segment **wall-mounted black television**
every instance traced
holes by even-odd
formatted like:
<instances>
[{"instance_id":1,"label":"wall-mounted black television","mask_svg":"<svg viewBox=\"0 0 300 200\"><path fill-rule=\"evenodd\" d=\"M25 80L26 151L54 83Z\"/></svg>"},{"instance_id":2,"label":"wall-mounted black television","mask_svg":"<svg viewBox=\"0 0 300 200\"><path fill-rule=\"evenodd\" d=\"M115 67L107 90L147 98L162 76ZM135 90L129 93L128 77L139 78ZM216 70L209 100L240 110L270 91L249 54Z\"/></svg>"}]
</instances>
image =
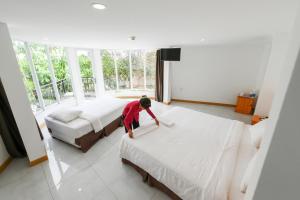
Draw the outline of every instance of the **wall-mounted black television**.
<instances>
[{"instance_id":1,"label":"wall-mounted black television","mask_svg":"<svg viewBox=\"0 0 300 200\"><path fill-rule=\"evenodd\" d=\"M161 60L164 61L180 61L181 48L163 48L165 49L161 49L161 54L160 52Z\"/></svg>"}]
</instances>

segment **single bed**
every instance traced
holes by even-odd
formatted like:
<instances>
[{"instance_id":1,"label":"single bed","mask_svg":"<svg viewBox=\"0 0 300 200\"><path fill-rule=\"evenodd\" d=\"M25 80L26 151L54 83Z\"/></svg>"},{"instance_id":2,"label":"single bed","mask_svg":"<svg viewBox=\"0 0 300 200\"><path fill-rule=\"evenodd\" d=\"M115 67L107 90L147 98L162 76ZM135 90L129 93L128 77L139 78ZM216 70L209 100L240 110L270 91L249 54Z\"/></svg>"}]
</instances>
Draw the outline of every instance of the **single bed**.
<instances>
[{"instance_id":1,"label":"single bed","mask_svg":"<svg viewBox=\"0 0 300 200\"><path fill-rule=\"evenodd\" d=\"M120 148L120 154L123 162L132 166L137 170L150 185L155 186L167 194L173 199L180 199L225 200L229 199L232 180L234 173L237 160L239 147L242 135L246 127L244 123L207 114L179 107L174 107L160 116L172 121L176 124L170 128L163 125L155 128L152 122L146 123L135 131L135 139L129 139L126 135L122 138Z\"/></svg>"},{"instance_id":2,"label":"single bed","mask_svg":"<svg viewBox=\"0 0 300 200\"><path fill-rule=\"evenodd\" d=\"M76 106L76 109L81 110L84 115L91 116L98 122L98 129L95 129L94 123L90 120L86 118L79 117L67 123L57 120L49 116L49 115L45 117L45 122L50 133L53 137L75 146L79 148L84 152L88 151L98 140L108 135L121 125L121 118L122 111L127 101L122 99L105 96L91 101L86 102L80 106Z\"/></svg>"}]
</instances>

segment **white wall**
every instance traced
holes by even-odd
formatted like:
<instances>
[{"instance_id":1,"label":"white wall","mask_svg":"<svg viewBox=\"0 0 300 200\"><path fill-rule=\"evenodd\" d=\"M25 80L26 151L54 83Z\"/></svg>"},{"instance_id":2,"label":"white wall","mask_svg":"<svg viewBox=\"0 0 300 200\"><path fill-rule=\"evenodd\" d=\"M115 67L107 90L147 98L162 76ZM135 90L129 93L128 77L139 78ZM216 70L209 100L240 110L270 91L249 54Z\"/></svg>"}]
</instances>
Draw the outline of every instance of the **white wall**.
<instances>
[{"instance_id":1,"label":"white wall","mask_svg":"<svg viewBox=\"0 0 300 200\"><path fill-rule=\"evenodd\" d=\"M228 44L211 45L201 46L183 46L181 50L181 62L172 62L172 98L177 99L197 100L220 103L235 104L236 102L236 96L241 92L249 92L254 89L259 89L262 81L265 68L269 56L271 43L270 39L264 39L263 38L253 40Z\"/></svg>"},{"instance_id":2,"label":"white wall","mask_svg":"<svg viewBox=\"0 0 300 200\"><path fill-rule=\"evenodd\" d=\"M283 65L284 59L286 56L288 44L289 35L286 33L282 33L280 34L274 35L272 41L272 45L270 57L267 67L263 82L261 89L259 93L259 98L256 106L255 113L256 114L262 116L268 116L271 109L272 102L274 95L275 92L280 80L281 73L284 69L283 70Z\"/></svg>"},{"instance_id":3,"label":"white wall","mask_svg":"<svg viewBox=\"0 0 300 200\"><path fill-rule=\"evenodd\" d=\"M8 99L13 113L19 130L25 146L30 161L32 161L46 155L45 148L41 140L30 105L26 92L15 54L13 48L12 43L6 24L0 23L0 76Z\"/></svg>"},{"instance_id":4,"label":"white wall","mask_svg":"<svg viewBox=\"0 0 300 200\"><path fill-rule=\"evenodd\" d=\"M1 135L0 137L0 165L2 164L10 157L3 142Z\"/></svg>"},{"instance_id":5,"label":"white wall","mask_svg":"<svg viewBox=\"0 0 300 200\"><path fill-rule=\"evenodd\" d=\"M255 171L246 194L245 200L249 200L253 199L257 200L290 199L299 199L299 195L300 175L299 171L300 167L300 148L299 143L300 139L299 128L299 120L300 106L298 105L300 101L300 44L300 9L295 23L295 27L291 35L288 47L287 55L284 60L282 68L283 70L280 74L280 82L276 91L272 105L270 115L270 123L260 151L259 158Z\"/></svg>"}]
</instances>

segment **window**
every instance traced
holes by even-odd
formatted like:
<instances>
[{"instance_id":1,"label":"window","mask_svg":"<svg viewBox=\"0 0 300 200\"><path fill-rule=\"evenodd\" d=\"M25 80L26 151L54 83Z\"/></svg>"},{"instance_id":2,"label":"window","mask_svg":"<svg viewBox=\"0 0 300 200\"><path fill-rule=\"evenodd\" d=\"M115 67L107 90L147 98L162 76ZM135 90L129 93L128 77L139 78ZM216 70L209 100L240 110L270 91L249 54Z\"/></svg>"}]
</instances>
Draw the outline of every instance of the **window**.
<instances>
[{"instance_id":1,"label":"window","mask_svg":"<svg viewBox=\"0 0 300 200\"><path fill-rule=\"evenodd\" d=\"M46 53L46 46L37 44L30 44L30 48L32 53L32 57L33 63L37 73L38 79L40 85L43 98L46 106L56 102L56 98L55 95L51 78L51 75L49 71L49 66L48 59Z\"/></svg>"},{"instance_id":2,"label":"window","mask_svg":"<svg viewBox=\"0 0 300 200\"><path fill-rule=\"evenodd\" d=\"M29 64L27 59L26 52L24 44L24 42L18 41L14 41L14 48L20 69L23 77L23 81L26 89L28 98L31 104L32 110L36 112L37 111L41 109L41 107L38 100L37 94L33 80Z\"/></svg>"},{"instance_id":3,"label":"window","mask_svg":"<svg viewBox=\"0 0 300 200\"><path fill-rule=\"evenodd\" d=\"M61 47L51 47L49 52L54 70L57 86L61 99L63 99L74 96L72 87L71 82L71 80L68 66L67 61L65 49Z\"/></svg>"},{"instance_id":4,"label":"window","mask_svg":"<svg viewBox=\"0 0 300 200\"><path fill-rule=\"evenodd\" d=\"M114 56L112 51L104 50L101 51L102 60L103 74L105 90L115 90L117 89L116 80L116 74L115 67Z\"/></svg>"},{"instance_id":5,"label":"window","mask_svg":"<svg viewBox=\"0 0 300 200\"><path fill-rule=\"evenodd\" d=\"M132 73L132 83L133 89L143 89L145 88L144 83L144 55L143 51L139 50L133 50L135 51L131 51L131 55Z\"/></svg>"},{"instance_id":6,"label":"window","mask_svg":"<svg viewBox=\"0 0 300 200\"><path fill-rule=\"evenodd\" d=\"M154 51L146 51L145 54L145 65L146 73L146 88L152 90L155 88L156 64L156 52Z\"/></svg>"},{"instance_id":7,"label":"window","mask_svg":"<svg viewBox=\"0 0 300 200\"><path fill-rule=\"evenodd\" d=\"M104 82L106 92L107 91L116 90L120 92L119 90L130 90L132 89L136 91L135 94L137 94L138 90L147 90L151 93L155 87L155 77L156 55L155 51L147 50L148 51L140 50L133 50L129 51L125 50L102 50L102 63Z\"/></svg>"},{"instance_id":8,"label":"window","mask_svg":"<svg viewBox=\"0 0 300 200\"><path fill-rule=\"evenodd\" d=\"M76 52L78 53L77 54L80 68L80 72L82 80L84 93L85 97L94 97L95 95L95 84L93 75L92 64L91 59L89 55L89 51L85 50L80 50Z\"/></svg>"},{"instance_id":9,"label":"window","mask_svg":"<svg viewBox=\"0 0 300 200\"><path fill-rule=\"evenodd\" d=\"M125 50L118 50L120 51L115 51L115 56L117 68L118 77L119 89L130 89L130 77L129 58L129 51Z\"/></svg>"},{"instance_id":10,"label":"window","mask_svg":"<svg viewBox=\"0 0 300 200\"><path fill-rule=\"evenodd\" d=\"M50 47L44 45L33 43L29 44L25 42L18 41L14 41L14 48L23 77L25 87L34 112L44 108L48 105L70 97L74 97L73 89L71 82L70 71L67 60L67 53L63 47L54 46ZM155 86L155 67L156 57L154 51L136 50L101 50L101 54L103 73L103 77L105 90L120 95L128 96L132 95L134 96L142 94L153 95L153 90ZM80 76L82 80L82 85L85 97L95 97L95 80L94 76L91 50L83 49L78 49L76 53L77 57L77 61L80 69Z\"/></svg>"}]
</instances>

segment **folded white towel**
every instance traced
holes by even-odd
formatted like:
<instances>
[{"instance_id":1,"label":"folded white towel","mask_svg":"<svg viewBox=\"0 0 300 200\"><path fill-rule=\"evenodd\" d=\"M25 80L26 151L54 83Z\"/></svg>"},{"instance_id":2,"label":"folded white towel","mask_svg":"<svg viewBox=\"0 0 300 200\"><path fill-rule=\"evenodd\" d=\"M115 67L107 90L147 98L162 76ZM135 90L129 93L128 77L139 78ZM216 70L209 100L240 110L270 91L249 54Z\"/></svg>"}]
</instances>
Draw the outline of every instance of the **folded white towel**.
<instances>
[{"instance_id":1,"label":"folded white towel","mask_svg":"<svg viewBox=\"0 0 300 200\"><path fill-rule=\"evenodd\" d=\"M103 126L101 120L99 119L100 118L94 115L89 113L83 112L82 114L81 112L80 118L84 119L90 122L93 128L96 133L103 129Z\"/></svg>"},{"instance_id":2,"label":"folded white towel","mask_svg":"<svg viewBox=\"0 0 300 200\"><path fill-rule=\"evenodd\" d=\"M133 130L134 137L138 137L149 133L158 128L158 127L152 119L151 122L145 124L138 128Z\"/></svg>"},{"instance_id":3,"label":"folded white towel","mask_svg":"<svg viewBox=\"0 0 300 200\"><path fill-rule=\"evenodd\" d=\"M165 118L166 117L159 117L159 119L160 123L168 127L172 127L174 124L174 122L170 120Z\"/></svg>"}]
</instances>

